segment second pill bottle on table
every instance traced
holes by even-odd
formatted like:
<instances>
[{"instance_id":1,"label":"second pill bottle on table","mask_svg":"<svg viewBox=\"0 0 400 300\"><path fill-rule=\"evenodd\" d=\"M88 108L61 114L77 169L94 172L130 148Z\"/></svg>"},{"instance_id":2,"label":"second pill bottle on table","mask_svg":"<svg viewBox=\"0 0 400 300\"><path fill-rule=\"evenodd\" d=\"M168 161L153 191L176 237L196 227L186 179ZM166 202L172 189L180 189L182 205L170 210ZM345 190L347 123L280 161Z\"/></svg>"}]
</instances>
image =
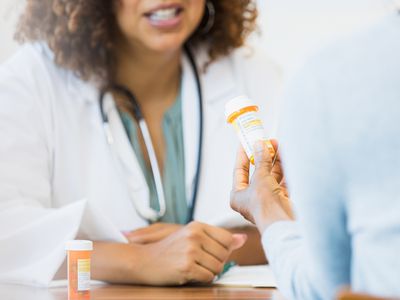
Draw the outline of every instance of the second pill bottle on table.
<instances>
[{"instance_id":1,"label":"second pill bottle on table","mask_svg":"<svg viewBox=\"0 0 400 300\"><path fill-rule=\"evenodd\" d=\"M275 157L275 151L273 146L267 137L264 129L262 121L258 114L259 107L250 99L246 96L239 96L226 103L225 108L225 115L228 123L232 124L246 153L252 164L254 164L254 151L253 147L256 142L261 140L265 142L272 158Z\"/></svg>"},{"instance_id":2,"label":"second pill bottle on table","mask_svg":"<svg viewBox=\"0 0 400 300\"><path fill-rule=\"evenodd\" d=\"M91 253L93 249L93 244L91 241L81 240L74 240L66 242L66 246L68 263L68 300L89 300L90 298L91 260Z\"/></svg>"}]
</instances>

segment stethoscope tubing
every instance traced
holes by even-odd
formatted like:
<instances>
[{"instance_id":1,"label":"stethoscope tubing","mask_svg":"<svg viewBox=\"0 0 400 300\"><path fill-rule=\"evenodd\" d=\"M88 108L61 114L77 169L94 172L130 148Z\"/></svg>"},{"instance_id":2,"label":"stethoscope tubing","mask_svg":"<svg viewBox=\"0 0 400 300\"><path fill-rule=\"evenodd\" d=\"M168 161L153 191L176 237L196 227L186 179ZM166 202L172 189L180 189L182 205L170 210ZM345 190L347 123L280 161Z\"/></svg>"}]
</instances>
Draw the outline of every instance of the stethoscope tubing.
<instances>
[{"instance_id":1,"label":"stethoscope tubing","mask_svg":"<svg viewBox=\"0 0 400 300\"><path fill-rule=\"evenodd\" d=\"M201 80L196 62L192 53L187 45L185 45L185 50L188 57L190 63L192 67L195 78L197 91L198 95L199 115L199 131L198 150L198 154L194 184L192 198L190 202L190 206L188 218L187 223L188 223L194 220L194 216L200 183L200 178L202 163L203 148L204 134L204 111L203 94L202 89Z\"/></svg>"}]
</instances>

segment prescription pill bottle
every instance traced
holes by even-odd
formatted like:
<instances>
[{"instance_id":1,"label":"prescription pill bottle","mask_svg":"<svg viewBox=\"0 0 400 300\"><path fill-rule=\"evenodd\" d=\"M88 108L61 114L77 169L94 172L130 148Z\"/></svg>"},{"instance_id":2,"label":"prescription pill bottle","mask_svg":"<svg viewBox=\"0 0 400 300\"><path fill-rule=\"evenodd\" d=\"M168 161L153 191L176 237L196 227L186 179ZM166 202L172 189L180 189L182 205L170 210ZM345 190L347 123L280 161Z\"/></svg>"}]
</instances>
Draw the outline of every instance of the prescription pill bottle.
<instances>
[{"instance_id":1,"label":"prescription pill bottle","mask_svg":"<svg viewBox=\"0 0 400 300\"><path fill-rule=\"evenodd\" d=\"M93 249L93 244L91 241L83 240L74 240L66 242L68 273L68 300L85 300L90 299L90 281L91 277L90 273L91 263L91 253Z\"/></svg>"},{"instance_id":2,"label":"prescription pill bottle","mask_svg":"<svg viewBox=\"0 0 400 300\"><path fill-rule=\"evenodd\" d=\"M254 145L257 141L264 140L272 158L275 156L275 151L273 146L266 136L262 121L258 115L259 108L252 100L245 96L239 96L226 103L225 108L225 115L228 123L232 124L246 153L252 164L254 164Z\"/></svg>"}]
</instances>

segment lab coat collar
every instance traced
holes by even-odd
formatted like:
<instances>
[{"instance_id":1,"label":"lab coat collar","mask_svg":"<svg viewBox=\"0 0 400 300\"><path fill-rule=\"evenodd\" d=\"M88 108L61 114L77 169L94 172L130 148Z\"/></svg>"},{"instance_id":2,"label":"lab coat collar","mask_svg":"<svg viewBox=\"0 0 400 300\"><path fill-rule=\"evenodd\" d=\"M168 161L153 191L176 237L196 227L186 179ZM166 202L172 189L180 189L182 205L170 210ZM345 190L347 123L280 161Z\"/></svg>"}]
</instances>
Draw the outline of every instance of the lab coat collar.
<instances>
[{"instance_id":1,"label":"lab coat collar","mask_svg":"<svg viewBox=\"0 0 400 300\"><path fill-rule=\"evenodd\" d=\"M82 80L72 73L69 73L68 77L67 82L68 89L70 94L75 95L75 99L82 99L86 103L91 105L95 104L97 105L99 101L100 91L98 87L94 81L90 81L86 82Z\"/></svg>"},{"instance_id":2,"label":"lab coat collar","mask_svg":"<svg viewBox=\"0 0 400 300\"><path fill-rule=\"evenodd\" d=\"M82 99L86 102L95 104L98 100L99 95L98 84L93 80L87 82L80 79L77 75L70 71L66 70L62 70L61 73L65 80L66 87L69 94L74 99ZM42 42L33 43L33 48L35 48L51 61L55 61L55 56L53 51L49 48L48 44Z\"/></svg>"}]
</instances>

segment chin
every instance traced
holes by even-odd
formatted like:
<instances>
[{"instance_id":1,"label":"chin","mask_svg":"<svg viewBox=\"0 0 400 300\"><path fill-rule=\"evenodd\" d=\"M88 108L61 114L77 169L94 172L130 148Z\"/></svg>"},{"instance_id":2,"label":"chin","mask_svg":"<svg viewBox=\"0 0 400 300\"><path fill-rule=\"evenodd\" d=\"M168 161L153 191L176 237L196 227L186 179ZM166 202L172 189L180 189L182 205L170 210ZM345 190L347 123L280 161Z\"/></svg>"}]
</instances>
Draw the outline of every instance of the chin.
<instances>
[{"instance_id":1,"label":"chin","mask_svg":"<svg viewBox=\"0 0 400 300\"><path fill-rule=\"evenodd\" d=\"M148 39L145 43L148 49L157 52L167 52L176 51L182 49L182 48L187 40L188 37L184 34L165 34L165 35L152 38Z\"/></svg>"},{"instance_id":2,"label":"chin","mask_svg":"<svg viewBox=\"0 0 400 300\"><path fill-rule=\"evenodd\" d=\"M178 42L174 43L169 43L165 42L161 43L155 43L151 45L148 46L148 49L152 51L162 53L166 53L175 52L182 49L184 45L184 42L180 41L178 44Z\"/></svg>"}]
</instances>

